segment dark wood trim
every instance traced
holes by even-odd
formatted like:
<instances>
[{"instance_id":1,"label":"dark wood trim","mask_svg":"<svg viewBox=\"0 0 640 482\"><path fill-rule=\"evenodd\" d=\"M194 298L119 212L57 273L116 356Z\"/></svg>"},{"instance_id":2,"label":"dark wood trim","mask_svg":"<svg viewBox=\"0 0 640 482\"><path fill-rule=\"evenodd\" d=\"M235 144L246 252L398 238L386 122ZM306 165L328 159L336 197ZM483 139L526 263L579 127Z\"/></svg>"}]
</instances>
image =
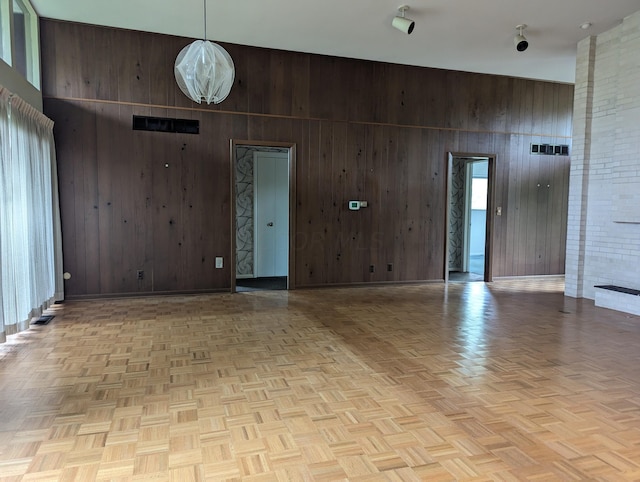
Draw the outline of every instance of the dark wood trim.
<instances>
[{"instance_id":1,"label":"dark wood trim","mask_svg":"<svg viewBox=\"0 0 640 482\"><path fill-rule=\"evenodd\" d=\"M229 143L230 151L229 155L230 161L230 209L231 213L230 218L230 226L231 242L229 259L231 264L230 267L230 293L236 293L236 266L237 262L236 243L237 221L236 216L236 165L237 161L236 154L236 142L231 138Z\"/></svg>"},{"instance_id":2,"label":"dark wood trim","mask_svg":"<svg viewBox=\"0 0 640 482\"><path fill-rule=\"evenodd\" d=\"M332 283L321 285L301 285L296 288L300 289L310 289L341 288L362 288L380 286L424 285L431 284L440 284L444 282L442 279L435 279L431 280L417 280L395 281L382 281L364 282L342 283Z\"/></svg>"},{"instance_id":3,"label":"dark wood trim","mask_svg":"<svg viewBox=\"0 0 640 482\"><path fill-rule=\"evenodd\" d=\"M65 295L65 302L77 302L98 300L105 299L116 299L141 298L163 296L194 296L210 294L227 293L227 289L204 289L202 290L187 290L165 291L130 292L78 295Z\"/></svg>"},{"instance_id":4,"label":"dark wood trim","mask_svg":"<svg viewBox=\"0 0 640 482\"><path fill-rule=\"evenodd\" d=\"M297 146L294 142L289 149L289 237L289 260L288 289L292 290L296 289L296 241L297 225L296 220L297 208L296 176L297 170Z\"/></svg>"},{"instance_id":5,"label":"dark wood trim","mask_svg":"<svg viewBox=\"0 0 640 482\"><path fill-rule=\"evenodd\" d=\"M493 281L493 265L495 246L494 226L495 216L497 215L495 202L497 189L496 182L496 167L497 157L495 154L487 155L489 160L488 171L488 182L486 227L484 279L485 283Z\"/></svg>"}]
</instances>

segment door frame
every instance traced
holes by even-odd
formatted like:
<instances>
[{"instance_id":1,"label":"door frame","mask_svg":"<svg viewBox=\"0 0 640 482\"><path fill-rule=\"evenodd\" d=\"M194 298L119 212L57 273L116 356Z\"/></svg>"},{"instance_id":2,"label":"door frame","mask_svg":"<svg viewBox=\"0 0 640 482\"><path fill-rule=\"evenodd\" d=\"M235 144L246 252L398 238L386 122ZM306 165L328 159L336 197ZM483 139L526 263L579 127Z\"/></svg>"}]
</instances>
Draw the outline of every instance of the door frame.
<instances>
[{"instance_id":1,"label":"door frame","mask_svg":"<svg viewBox=\"0 0 640 482\"><path fill-rule=\"evenodd\" d=\"M485 251L484 282L493 282L494 233L495 199L495 190L496 168L497 156L494 154L476 153L448 152L446 162L446 199L444 241L445 253L444 257L443 276L444 282L448 284L449 278L449 243L451 191L453 158L488 159L487 213L486 218Z\"/></svg>"},{"instance_id":2,"label":"door frame","mask_svg":"<svg viewBox=\"0 0 640 482\"><path fill-rule=\"evenodd\" d=\"M237 147L245 147L268 148L272 147L288 149L289 160L289 236L287 290L295 290L295 254L296 212L296 144L291 142L259 141L230 139L230 191L231 195L230 204L231 250L229 258L230 262L231 283L230 292L236 293L236 265L237 261L236 246L237 217L236 202L236 170L237 158L236 153Z\"/></svg>"}]
</instances>

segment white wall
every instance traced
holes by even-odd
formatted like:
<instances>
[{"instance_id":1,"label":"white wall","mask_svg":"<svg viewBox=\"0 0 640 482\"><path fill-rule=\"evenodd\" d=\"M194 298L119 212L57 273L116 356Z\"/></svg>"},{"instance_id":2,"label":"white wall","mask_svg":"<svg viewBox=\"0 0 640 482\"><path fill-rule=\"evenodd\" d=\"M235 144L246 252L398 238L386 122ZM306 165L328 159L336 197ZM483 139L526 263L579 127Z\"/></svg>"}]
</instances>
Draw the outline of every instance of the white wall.
<instances>
[{"instance_id":1,"label":"white wall","mask_svg":"<svg viewBox=\"0 0 640 482\"><path fill-rule=\"evenodd\" d=\"M566 270L566 295L577 297L595 298L594 284L611 284L640 289L640 11L626 18L620 25L596 38L585 39L578 46L574 107L573 148L571 163Z\"/></svg>"},{"instance_id":2,"label":"white wall","mask_svg":"<svg viewBox=\"0 0 640 482\"><path fill-rule=\"evenodd\" d=\"M486 238L486 220L487 210L471 210L471 224L469 240L469 252L470 256L484 256L485 252Z\"/></svg>"}]
</instances>

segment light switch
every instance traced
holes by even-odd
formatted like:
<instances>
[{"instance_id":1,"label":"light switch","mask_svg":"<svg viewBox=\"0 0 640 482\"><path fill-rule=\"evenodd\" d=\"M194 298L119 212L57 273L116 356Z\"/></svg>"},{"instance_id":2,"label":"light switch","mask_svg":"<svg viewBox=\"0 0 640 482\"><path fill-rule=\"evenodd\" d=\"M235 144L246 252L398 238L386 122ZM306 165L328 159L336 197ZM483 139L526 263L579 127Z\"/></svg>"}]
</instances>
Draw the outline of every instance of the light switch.
<instances>
[{"instance_id":1,"label":"light switch","mask_svg":"<svg viewBox=\"0 0 640 482\"><path fill-rule=\"evenodd\" d=\"M220 269L223 268L223 257L216 257L215 260L215 267L216 269Z\"/></svg>"}]
</instances>

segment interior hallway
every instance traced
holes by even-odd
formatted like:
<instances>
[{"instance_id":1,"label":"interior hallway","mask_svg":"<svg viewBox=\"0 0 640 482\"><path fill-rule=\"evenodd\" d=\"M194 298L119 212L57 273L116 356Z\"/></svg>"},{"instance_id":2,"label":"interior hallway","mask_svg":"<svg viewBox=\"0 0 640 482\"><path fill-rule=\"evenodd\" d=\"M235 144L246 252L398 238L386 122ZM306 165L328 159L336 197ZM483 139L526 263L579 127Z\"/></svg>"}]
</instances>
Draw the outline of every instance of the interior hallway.
<instances>
[{"instance_id":1,"label":"interior hallway","mask_svg":"<svg viewBox=\"0 0 640 482\"><path fill-rule=\"evenodd\" d=\"M636 480L640 479L640 318L594 307L592 301L563 298L563 282L556 279L352 288L256 292L75 302L57 306L53 322L22 332L0 347L0 479L5 480L345 480Z\"/></svg>"}]
</instances>

